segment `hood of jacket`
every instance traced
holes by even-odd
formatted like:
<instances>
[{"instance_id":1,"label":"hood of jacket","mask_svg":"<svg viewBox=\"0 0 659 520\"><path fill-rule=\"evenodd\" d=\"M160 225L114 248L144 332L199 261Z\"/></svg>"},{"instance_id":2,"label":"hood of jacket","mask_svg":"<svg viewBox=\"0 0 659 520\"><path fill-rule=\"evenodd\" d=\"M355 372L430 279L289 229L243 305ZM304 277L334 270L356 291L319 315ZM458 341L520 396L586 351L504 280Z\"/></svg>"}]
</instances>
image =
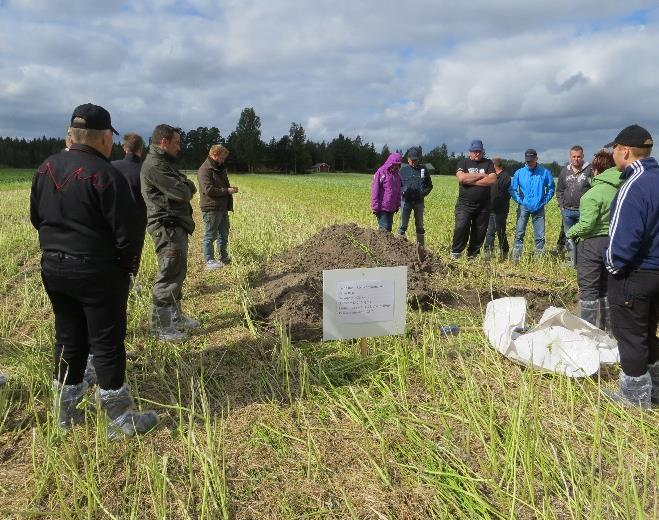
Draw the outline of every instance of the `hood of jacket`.
<instances>
[{"instance_id":1,"label":"hood of jacket","mask_svg":"<svg viewBox=\"0 0 659 520\"><path fill-rule=\"evenodd\" d=\"M617 189L621 186L624 181L621 176L621 172L615 167L613 167L606 170L593 178L592 183L593 187L599 184L608 184L612 186Z\"/></svg>"}]
</instances>

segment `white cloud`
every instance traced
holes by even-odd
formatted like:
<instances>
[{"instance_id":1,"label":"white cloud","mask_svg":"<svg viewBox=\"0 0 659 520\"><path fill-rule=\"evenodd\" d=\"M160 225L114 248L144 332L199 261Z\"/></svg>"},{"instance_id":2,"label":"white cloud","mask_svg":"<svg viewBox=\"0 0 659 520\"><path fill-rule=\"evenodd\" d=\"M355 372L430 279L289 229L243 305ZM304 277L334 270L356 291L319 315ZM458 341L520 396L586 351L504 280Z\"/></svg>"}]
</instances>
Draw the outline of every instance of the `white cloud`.
<instances>
[{"instance_id":1,"label":"white cloud","mask_svg":"<svg viewBox=\"0 0 659 520\"><path fill-rule=\"evenodd\" d=\"M226 135L233 130L243 107L253 106L263 122L263 139L286 134L292 121L303 122L309 139L331 139L340 132L395 149L421 143L426 150L445 141L451 150L462 151L473 137L483 138L490 154L519 155L531 144L548 158L564 160L568 147L580 141L589 153L630 122L638 122L659 133L659 116L653 108L659 100L659 76L653 50L659 47L659 9L651 1L547 1L522 4L508 0L495 3L479 0L457 6L452 2L424 1L285 0L274 2L264 0L107 2L32 0L0 2L0 135L60 135L74 105L92 100L109 108L120 131L136 130L148 135L155 124L166 121L188 128L215 125Z\"/></svg>"}]
</instances>

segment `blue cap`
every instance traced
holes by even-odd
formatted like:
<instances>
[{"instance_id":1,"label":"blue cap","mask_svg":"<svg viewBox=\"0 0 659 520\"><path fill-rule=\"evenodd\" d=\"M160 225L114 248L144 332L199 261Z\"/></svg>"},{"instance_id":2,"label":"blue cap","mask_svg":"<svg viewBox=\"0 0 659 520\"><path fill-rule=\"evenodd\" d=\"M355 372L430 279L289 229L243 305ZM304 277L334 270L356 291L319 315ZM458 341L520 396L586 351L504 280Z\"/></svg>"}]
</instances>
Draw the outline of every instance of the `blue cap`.
<instances>
[{"instance_id":1,"label":"blue cap","mask_svg":"<svg viewBox=\"0 0 659 520\"><path fill-rule=\"evenodd\" d=\"M484 149L483 144L481 140L473 140L471 143L469 150L470 152L479 151L483 151Z\"/></svg>"}]
</instances>

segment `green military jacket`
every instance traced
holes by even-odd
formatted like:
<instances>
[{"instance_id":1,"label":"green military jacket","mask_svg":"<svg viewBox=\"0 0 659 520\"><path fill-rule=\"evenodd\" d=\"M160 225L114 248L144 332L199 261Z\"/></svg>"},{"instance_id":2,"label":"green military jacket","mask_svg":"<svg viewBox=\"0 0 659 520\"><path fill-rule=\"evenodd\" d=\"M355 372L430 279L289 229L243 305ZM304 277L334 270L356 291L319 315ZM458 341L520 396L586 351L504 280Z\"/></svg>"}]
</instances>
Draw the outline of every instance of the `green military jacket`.
<instances>
[{"instance_id":1,"label":"green military jacket","mask_svg":"<svg viewBox=\"0 0 659 520\"><path fill-rule=\"evenodd\" d=\"M148 154L142 165L140 173L141 183L141 190L147 209L147 230L150 232L163 225L170 227L181 226L189 235L194 231L195 225L192 215L192 207L190 202L196 191L195 185L173 165L174 158L167 154L159 147L152 144Z\"/></svg>"}]
</instances>

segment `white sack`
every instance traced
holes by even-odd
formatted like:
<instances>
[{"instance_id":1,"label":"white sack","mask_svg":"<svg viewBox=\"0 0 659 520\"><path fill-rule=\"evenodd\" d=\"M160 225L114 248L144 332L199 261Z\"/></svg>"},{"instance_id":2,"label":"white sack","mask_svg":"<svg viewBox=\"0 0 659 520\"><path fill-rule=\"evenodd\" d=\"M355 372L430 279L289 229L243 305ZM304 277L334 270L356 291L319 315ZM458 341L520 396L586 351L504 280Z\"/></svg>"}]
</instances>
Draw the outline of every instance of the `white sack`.
<instances>
[{"instance_id":1,"label":"white sack","mask_svg":"<svg viewBox=\"0 0 659 520\"><path fill-rule=\"evenodd\" d=\"M531 366L573 377L581 377L594 374L602 364L618 362L618 351L616 342L604 332L562 308L550 307L545 311L538 325L521 336L515 333L515 328L524 326L526 315L526 299L522 297L505 297L488 302L483 328L491 344L501 353L512 360Z\"/></svg>"}]
</instances>

